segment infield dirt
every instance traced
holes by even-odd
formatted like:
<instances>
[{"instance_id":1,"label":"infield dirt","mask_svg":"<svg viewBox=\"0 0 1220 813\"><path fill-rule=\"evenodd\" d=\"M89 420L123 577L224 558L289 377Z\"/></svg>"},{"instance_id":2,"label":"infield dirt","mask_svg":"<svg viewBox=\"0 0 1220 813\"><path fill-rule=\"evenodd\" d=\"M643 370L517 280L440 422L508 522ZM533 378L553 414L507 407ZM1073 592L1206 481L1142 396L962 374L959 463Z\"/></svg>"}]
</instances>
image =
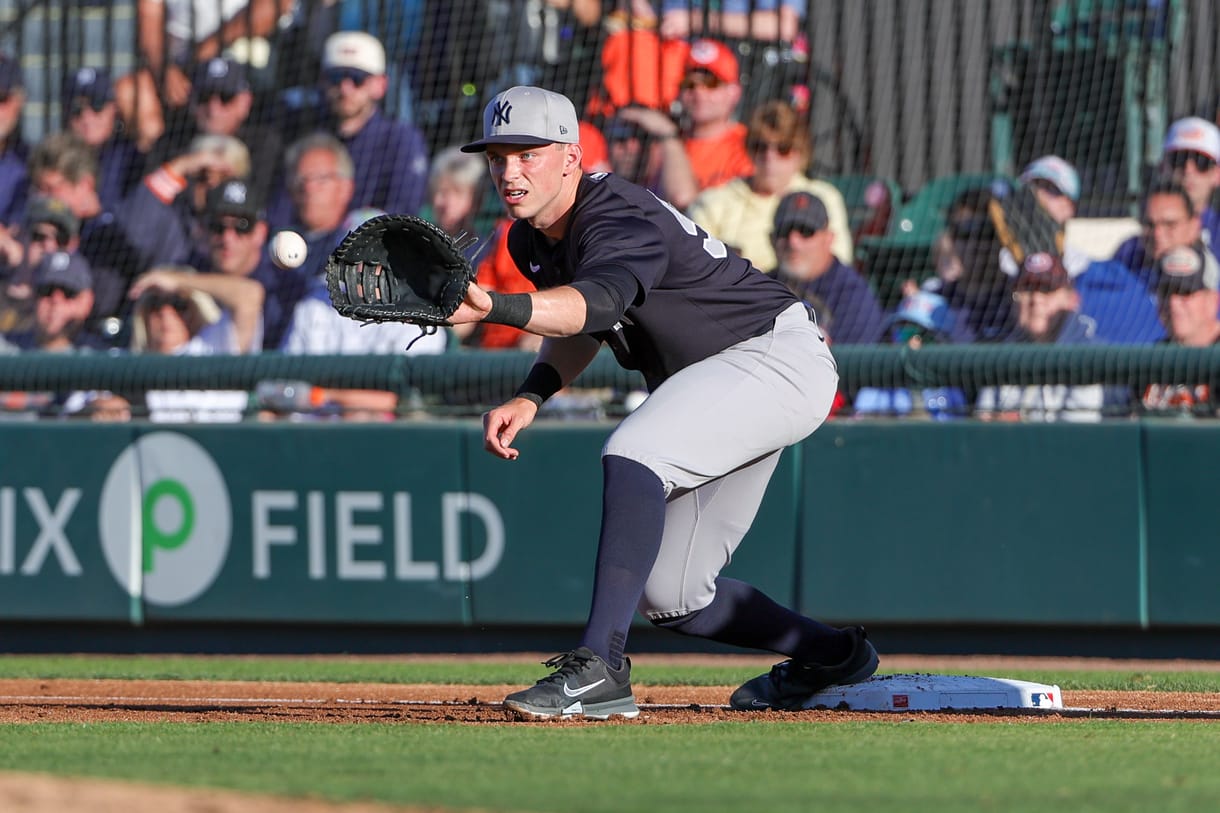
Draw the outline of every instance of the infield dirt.
<instances>
[{"instance_id":1,"label":"infield dirt","mask_svg":"<svg viewBox=\"0 0 1220 813\"><path fill-rule=\"evenodd\" d=\"M337 723L607 725L589 721L521 722L504 710L498 701L520 686L428 685L333 683L274 683L227 681L0 679L0 723L132 721L183 722L237 721ZM167 813L207 811L214 813L426 813L437 808L328 804L314 801L284 800L230 792L176 789L127 783L0 773L0 810L34 813ZM880 718L1025 724L1093 718L1220 721L1220 694L1142 691L1120 692L1064 691L1064 711L960 712L851 712L832 710L749 713L750 719L833 722ZM661 725L743 719L743 715L724 706L733 687L653 686L645 682L649 663L739 663L765 671L772 659L753 656L641 655L635 659L635 691L643 712L635 721L610 721L611 725ZM974 675L1001 676L1014 669L1034 669L1051 676L1057 671L1112 669L1139 673L1220 671L1220 662L974 657L889 656L882 661L885 671L919 672L964 671ZM452 660L455 656L405 656L398 660ZM495 660L542 660L543 655L523 654Z\"/></svg>"}]
</instances>

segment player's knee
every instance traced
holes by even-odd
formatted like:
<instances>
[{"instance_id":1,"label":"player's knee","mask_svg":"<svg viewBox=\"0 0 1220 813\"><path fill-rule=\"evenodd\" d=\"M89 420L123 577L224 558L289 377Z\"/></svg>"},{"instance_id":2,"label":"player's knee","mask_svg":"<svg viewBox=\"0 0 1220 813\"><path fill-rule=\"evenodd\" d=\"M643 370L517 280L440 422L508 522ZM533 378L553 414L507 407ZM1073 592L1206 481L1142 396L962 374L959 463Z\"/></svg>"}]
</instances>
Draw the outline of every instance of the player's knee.
<instances>
[{"instance_id":1,"label":"player's knee","mask_svg":"<svg viewBox=\"0 0 1220 813\"><path fill-rule=\"evenodd\" d=\"M676 615L662 616L654 617L646 616L652 625L672 631L680 633L685 632L686 628L703 610L694 610Z\"/></svg>"},{"instance_id":2,"label":"player's knee","mask_svg":"<svg viewBox=\"0 0 1220 813\"><path fill-rule=\"evenodd\" d=\"M703 596L701 591L696 595L692 595L690 590L684 590L681 585L647 584L637 609L652 625L670 628L678 627L684 619L691 619L699 613L711 602L711 596Z\"/></svg>"}]
</instances>

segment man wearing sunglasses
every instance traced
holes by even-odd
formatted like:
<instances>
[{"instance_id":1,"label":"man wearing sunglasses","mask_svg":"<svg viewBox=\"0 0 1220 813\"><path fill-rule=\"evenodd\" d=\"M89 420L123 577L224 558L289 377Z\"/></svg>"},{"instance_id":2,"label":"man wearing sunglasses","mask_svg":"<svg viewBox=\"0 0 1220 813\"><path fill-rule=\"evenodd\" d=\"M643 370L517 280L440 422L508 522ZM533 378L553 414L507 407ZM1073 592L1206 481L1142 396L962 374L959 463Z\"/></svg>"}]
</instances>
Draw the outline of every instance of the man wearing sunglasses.
<instances>
[{"instance_id":1,"label":"man wearing sunglasses","mask_svg":"<svg viewBox=\"0 0 1220 813\"><path fill-rule=\"evenodd\" d=\"M805 118L788 102L773 100L758 105L750 115L746 143L753 165L752 173L701 192L687 212L701 226L733 248L758 268L768 270L775 268L776 258L770 237L777 204L786 193L810 192L820 199L829 215L833 241L832 250L841 263L850 264L855 259L846 205L841 193L829 182L806 175L812 160L812 144Z\"/></svg>"},{"instance_id":2,"label":"man wearing sunglasses","mask_svg":"<svg viewBox=\"0 0 1220 813\"><path fill-rule=\"evenodd\" d=\"M355 190L352 202L353 207L373 207L387 212L415 214L421 209L426 195L429 160L425 141L420 131L409 122L392 120L383 114L380 108L388 87L385 51L380 41L368 33L356 31L342 31L331 35L325 42L322 64L322 82L330 115L329 128L347 148L354 165Z\"/></svg>"},{"instance_id":3,"label":"man wearing sunglasses","mask_svg":"<svg viewBox=\"0 0 1220 813\"><path fill-rule=\"evenodd\" d=\"M884 317L880 304L864 279L852 268L842 263L833 253L834 234L827 208L820 198L808 192L794 192L781 198L775 213L771 237L777 262L773 274L799 298L807 302L814 298L821 300L834 316L833 330L829 332L836 344L875 343L883 337Z\"/></svg>"},{"instance_id":4,"label":"man wearing sunglasses","mask_svg":"<svg viewBox=\"0 0 1220 813\"><path fill-rule=\"evenodd\" d=\"M747 126L736 119L736 111L742 97L738 61L732 50L722 42L711 39L698 39L691 43L684 75L679 91L679 101L682 111L684 144L694 173L697 191L713 187L737 177L748 176L753 170L753 163L746 147ZM683 210L694 196L687 200L671 199L671 203Z\"/></svg>"},{"instance_id":5,"label":"man wearing sunglasses","mask_svg":"<svg viewBox=\"0 0 1220 813\"><path fill-rule=\"evenodd\" d=\"M1201 227L1204 246L1215 256L1220 252L1220 213L1216 208L1215 196L1220 184L1220 130L1213 122L1197 117L1187 117L1176 121L1171 125L1164 141L1160 168L1163 180L1168 179L1181 186L1187 195ZM1115 253L1114 258L1151 283L1155 283L1158 255L1149 252L1147 242L1136 236L1124 241Z\"/></svg>"},{"instance_id":6,"label":"man wearing sunglasses","mask_svg":"<svg viewBox=\"0 0 1220 813\"><path fill-rule=\"evenodd\" d=\"M131 140L117 127L118 113L110 77L106 70L83 66L72 74L65 84L63 95L63 114L67 129L96 151L98 162L98 194L103 206L108 209L116 209L142 177L145 157Z\"/></svg>"},{"instance_id":7,"label":"man wearing sunglasses","mask_svg":"<svg viewBox=\"0 0 1220 813\"><path fill-rule=\"evenodd\" d=\"M98 335L88 329L92 309L94 305L93 280L88 262L78 254L56 251L45 255L35 269L33 278L35 299L34 322L32 329L7 335L8 342L23 351L68 352L84 349L97 350L105 349L107 345Z\"/></svg>"},{"instance_id":8,"label":"man wearing sunglasses","mask_svg":"<svg viewBox=\"0 0 1220 813\"><path fill-rule=\"evenodd\" d=\"M200 136L222 136L240 140L250 154L250 170L248 179L261 199L265 199L282 173L283 141L279 127L256 123L252 116L256 102L247 67L243 64L227 57L216 57L200 63L194 71L189 100L190 119L181 126L169 129L151 150L147 166L157 167L190 151L191 146Z\"/></svg>"},{"instance_id":9,"label":"man wearing sunglasses","mask_svg":"<svg viewBox=\"0 0 1220 813\"><path fill-rule=\"evenodd\" d=\"M288 284L289 272L275 267L266 248L269 230L263 211L253 189L240 179L233 179L222 184L209 194L207 208L210 272L254 280L262 286L264 293L262 309L263 333L263 349L274 350L278 348L289 323L295 303L293 286Z\"/></svg>"}]
</instances>

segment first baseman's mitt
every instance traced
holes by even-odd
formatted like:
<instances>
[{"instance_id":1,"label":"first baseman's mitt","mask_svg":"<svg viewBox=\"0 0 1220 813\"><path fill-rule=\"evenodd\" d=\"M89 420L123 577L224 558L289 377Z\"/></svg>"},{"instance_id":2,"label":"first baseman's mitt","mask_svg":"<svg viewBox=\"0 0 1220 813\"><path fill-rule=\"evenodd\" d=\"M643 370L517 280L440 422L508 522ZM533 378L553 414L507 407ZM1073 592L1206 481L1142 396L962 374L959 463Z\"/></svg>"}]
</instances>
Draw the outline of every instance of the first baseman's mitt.
<instances>
[{"instance_id":1,"label":"first baseman's mitt","mask_svg":"<svg viewBox=\"0 0 1220 813\"><path fill-rule=\"evenodd\" d=\"M994 197L989 203L989 214L1001 243L1010 250L1018 266L1027 256L1041 252L1062 256L1064 244L1064 228L1042 207L1030 185L1022 184L1009 191L1002 197Z\"/></svg>"},{"instance_id":2,"label":"first baseman's mitt","mask_svg":"<svg viewBox=\"0 0 1220 813\"><path fill-rule=\"evenodd\" d=\"M411 215L382 215L370 219L347 235L329 257L325 272L331 302L340 314L365 322L401 321L423 326L443 326L458 308L476 272L460 247L446 232L433 224Z\"/></svg>"}]
</instances>

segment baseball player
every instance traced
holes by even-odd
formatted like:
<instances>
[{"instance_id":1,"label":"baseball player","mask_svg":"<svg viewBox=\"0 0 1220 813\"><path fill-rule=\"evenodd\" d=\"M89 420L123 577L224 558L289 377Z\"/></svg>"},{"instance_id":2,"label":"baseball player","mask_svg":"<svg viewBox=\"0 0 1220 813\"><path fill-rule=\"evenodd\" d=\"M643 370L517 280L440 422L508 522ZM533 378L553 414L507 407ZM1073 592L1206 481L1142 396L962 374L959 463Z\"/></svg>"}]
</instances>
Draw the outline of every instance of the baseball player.
<instances>
[{"instance_id":1,"label":"baseball player","mask_svg":"<svg viewBox=\"0 0 1220 813\"><path fill-rule=\"evenodd\" d=\"M636 608L652 623L675 632L787 655L785 661L734 691L730 703L740 709L799 708L808 696L830 685L860 682L876 671L878 656L861 627L833 628L784 608L749 584L719 576L754 518L782 449L809 436L826 418L837 388L836 363L811 313L782 284L762 274L663 200L610 173L582 174L576 110L567 97L537 87L518 86L499 93L484 110L483 138L461 147L468 152L485 151L498 193L514 222L507 241L515 264L538 290L506 295L470 285L451 323L486 322L511 325L544 337L537 361L514 397L484 415L485 449L508 461L519 457L513 439L533 421L543 401L575 379L606 342L624 367L642 371L649 388L649 397L616 428L603 447L603 510L590 615L579 647L546 662L555 672L504 700L521 717L637 716L624 649Z\"/></svg>"}]
</instances>

